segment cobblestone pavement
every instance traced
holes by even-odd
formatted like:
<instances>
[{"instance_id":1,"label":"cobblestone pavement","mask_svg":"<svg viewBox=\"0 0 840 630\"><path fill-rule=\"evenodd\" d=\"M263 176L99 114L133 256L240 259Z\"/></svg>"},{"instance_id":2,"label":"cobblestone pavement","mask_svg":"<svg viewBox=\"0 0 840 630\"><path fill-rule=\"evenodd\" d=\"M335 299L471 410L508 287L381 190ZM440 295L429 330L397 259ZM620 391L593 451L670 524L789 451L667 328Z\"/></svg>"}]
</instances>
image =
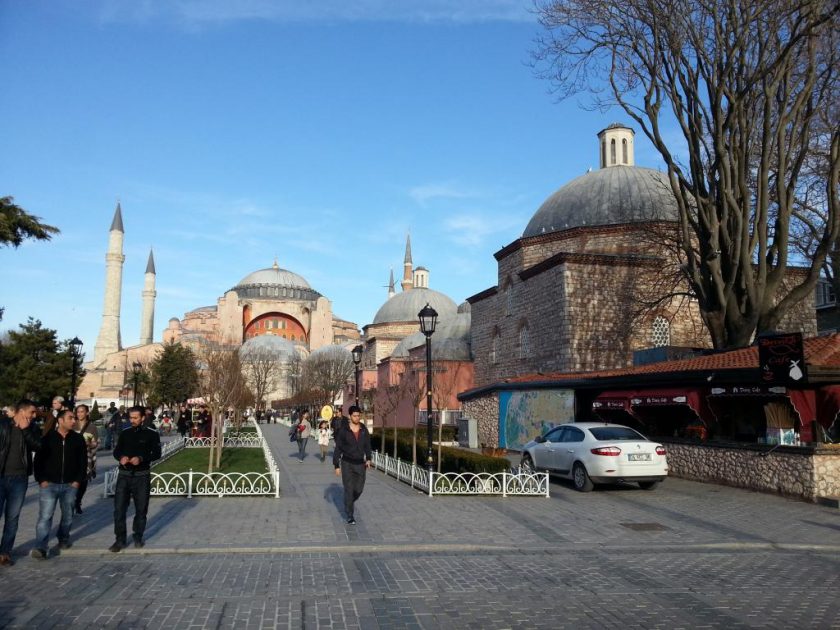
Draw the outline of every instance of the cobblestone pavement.
<instances>
[{"instance_id":1,"label":"cobblestone pavement","mask_svg":"<svg viewBox=\"0 0 840 630\"><path fill-rule=\"evenodd\" d=\"M551 498L427 497L373 470L356 509L357 526L344 525L341 512L341 487L330 466L310 454L301 465L282 425L263 427L281 468L282 498L152 498L146 548L112 554L112 501L102 498L101 477L89 490L84 513L73 522L73 547L42 561L29 558L37 512L37 488L31 484L21 519L13 567L0 567L0 628L100 627L141 628L356 628L363 630L414 628L748 628L840 628L840 514L839 510L742 490L670 479L653 492L613 487L582 495L563 482L552 483Z\"/></svg>"}]
</instances>

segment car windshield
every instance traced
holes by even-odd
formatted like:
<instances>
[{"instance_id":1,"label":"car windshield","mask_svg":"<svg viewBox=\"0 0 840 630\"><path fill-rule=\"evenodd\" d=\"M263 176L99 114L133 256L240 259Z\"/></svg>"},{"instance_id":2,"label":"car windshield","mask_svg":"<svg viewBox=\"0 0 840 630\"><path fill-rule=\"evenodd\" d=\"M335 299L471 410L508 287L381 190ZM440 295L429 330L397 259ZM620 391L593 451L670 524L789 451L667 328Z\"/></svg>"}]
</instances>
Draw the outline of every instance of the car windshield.
<instances>
[{"instance_id":1,"label":"car windshield","mask_svg":"<svg viewBox=\"0 0 840 630\"><path fill-rule=\"evenodd\" d=\"M645 437L636 431L627 427L595 427L589 429L593 436L600 441L616 441L621 440L646 441Z\"/></svg>"}]
</instances>

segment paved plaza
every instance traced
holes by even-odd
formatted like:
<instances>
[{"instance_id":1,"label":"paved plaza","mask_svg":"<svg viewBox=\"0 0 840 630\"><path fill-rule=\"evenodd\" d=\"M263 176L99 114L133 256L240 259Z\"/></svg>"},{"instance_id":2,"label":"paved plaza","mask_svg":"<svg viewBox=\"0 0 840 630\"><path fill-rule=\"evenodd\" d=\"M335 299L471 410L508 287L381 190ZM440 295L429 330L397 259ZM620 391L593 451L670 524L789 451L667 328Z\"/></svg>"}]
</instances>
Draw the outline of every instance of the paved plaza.
<instances>
[{"instance_id":1,"label":"paved plaza","mask_svg":"<svg viewBox=\"0 0 840 630\"><path fill-rule=\"evenodd\" d=\"M73 547L45 561L31 559L38 492L31 484L21 520L13 568L0 568L0 628L332 628L385 629L418 628L684 628L713 627L840 628L840 510L743 490L669 479L653 493L628 488L602 489L582 495L563 482L552 482L550 498L428 497L374 470L356 510L357 526L345 525L341 512L341 487L329 462L323 464L311 453L301 465L282 425L263 426L281 470L282 498L152 498L146 548L112 554L112 500L103 499L101 482L111 454L101 452L100 476L88 492L85 513L74 520Z\"/></svg>"}]
</instances>

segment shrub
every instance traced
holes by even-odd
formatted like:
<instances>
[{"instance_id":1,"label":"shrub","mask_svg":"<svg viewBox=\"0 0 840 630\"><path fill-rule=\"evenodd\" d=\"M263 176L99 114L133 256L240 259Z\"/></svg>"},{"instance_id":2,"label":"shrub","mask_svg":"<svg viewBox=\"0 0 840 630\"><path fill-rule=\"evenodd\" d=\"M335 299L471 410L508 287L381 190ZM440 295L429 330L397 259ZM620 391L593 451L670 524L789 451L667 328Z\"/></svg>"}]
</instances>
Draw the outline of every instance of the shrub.
<instances>
[{"instance_id":1,"label":"shrub","mask_svg":"<svg viewBox=\"0 0 840 630\"><path fill-rule=\"evenodd\" d=\"M461 449L444 446L441 450L441 472L480 472L493 473L504 472L510 469L511 465L508 458L489 456ZM398 431L397 448L397 457L404 461L412 462L412 455L411 430L400 430ZM425 439L421 440L418 434L417 451L417 464L423 466L427 453ZM382 451L382 437L381 432L372 437L372 448ZM393 443L392 439L385 439L389 454L393 453ZM437 457L437 448L434 448L434 456Z\"/></svg>"}]
</instances>

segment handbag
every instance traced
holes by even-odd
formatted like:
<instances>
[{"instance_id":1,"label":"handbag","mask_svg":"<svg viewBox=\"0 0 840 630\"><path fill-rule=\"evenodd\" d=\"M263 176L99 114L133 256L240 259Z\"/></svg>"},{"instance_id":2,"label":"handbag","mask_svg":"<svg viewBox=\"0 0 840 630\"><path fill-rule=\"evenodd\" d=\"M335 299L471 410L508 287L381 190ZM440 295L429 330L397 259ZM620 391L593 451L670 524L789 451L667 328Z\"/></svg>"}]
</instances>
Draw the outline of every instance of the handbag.
<instances>
[{"instance_id":1,"label":"handbag","mask_svg":"<svg viewBox=\"0 0 840 630\"><path fill-rule=\"evenodd\" d=\"M290 442L295 442L297 438L297 435L298 429L297 425L293 425L290 429L289 434Z\"/></svg>"}]
</instances>

